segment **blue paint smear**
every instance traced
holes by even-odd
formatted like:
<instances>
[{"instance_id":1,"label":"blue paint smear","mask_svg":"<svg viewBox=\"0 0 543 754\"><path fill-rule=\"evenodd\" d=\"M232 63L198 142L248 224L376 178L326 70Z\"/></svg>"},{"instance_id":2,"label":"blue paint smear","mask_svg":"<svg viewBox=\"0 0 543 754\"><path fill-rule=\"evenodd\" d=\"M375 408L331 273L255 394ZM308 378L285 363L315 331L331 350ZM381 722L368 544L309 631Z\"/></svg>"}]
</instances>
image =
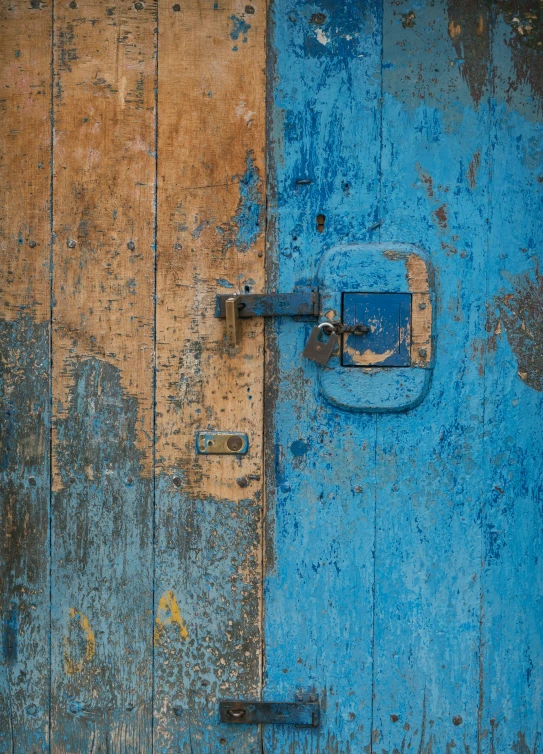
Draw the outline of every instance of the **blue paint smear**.
<instances>
[{"instance_id":1,"label":"blue paint smear","mask_svg":"<svg viewBox=\"0 0 543 754\"><path fill-rule=\"evenodd\" d=\"M232 21L233 27L230 32L230 36L235 42L242 36L242 42L245 43L247 42L247 34L251 26L242 19L235 15L233 15L228 18Z\"/></svg>"}]
</instances>

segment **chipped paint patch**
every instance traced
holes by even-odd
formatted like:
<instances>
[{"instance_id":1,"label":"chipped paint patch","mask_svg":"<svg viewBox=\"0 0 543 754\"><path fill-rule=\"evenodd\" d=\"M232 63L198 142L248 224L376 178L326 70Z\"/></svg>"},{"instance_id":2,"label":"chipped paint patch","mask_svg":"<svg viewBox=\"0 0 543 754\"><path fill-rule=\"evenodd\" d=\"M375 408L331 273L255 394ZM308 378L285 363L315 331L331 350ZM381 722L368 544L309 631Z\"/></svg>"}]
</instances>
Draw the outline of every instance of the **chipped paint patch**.
<instances>
[{"instance_id":1,"label":"chipped paint patch","mask_svg":"<svg viewBox=\"0 0 543 754\"><path fill-rule=\"evenodd\" d=\"M222 250L226 251L234 246L238 252L246 253L256 243L263 230L264 200L261 175L253 151L249 150L245 158L246 169L244 174L239 180L239 199L236 211L230 223L216 227L218 234L223 236L222 243Z\"/></svg>"},{"instance_id":2,"label":"chipped paint patch","mask_svg":"<svg viewBox=\"0 0 543 754\"><path fill-rule=\"evenodd\" d=\"M499 310L504 329L509 343L517 358L518 366L518 374L521 380L530 387L538 391L543 391L543 318L541 314L543 310L543 277L536 267L535 274L525 273L514 277L511 281L513 292L501 294L496 298L495 303ZM493 332L499 332L497 326Z\"/></svg>"}]
</instances>

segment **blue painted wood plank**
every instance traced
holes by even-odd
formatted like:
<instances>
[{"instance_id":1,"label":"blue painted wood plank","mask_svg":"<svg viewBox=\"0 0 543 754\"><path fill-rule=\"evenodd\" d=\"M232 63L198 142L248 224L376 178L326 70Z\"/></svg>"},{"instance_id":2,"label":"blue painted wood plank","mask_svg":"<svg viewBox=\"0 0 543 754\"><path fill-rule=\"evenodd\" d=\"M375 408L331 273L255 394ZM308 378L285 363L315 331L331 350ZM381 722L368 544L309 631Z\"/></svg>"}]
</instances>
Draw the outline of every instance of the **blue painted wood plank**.
<instances>
[{"instance_id":1,"label":"blue painted wood plank","mask_svg":"<svg viewBox=\"0 0 543 754\"><path fill-rule=\"evenodd\" d=\"M0 486L2 541L0 567L2 604L1 617L2 642L0 674L0 752L12 754L47 751L49 744L49 678L50 674L49 625L49 439L50 413L49 386L49 322L37 323L28 315L15 320L0 322Z\"/></svg>"},{"instance_id":2,"label":"blue painted wood plank","mask_svg":"<svg viewBox=\"0 0 543 754\"><path fill-rule=\"evenodd\" d=\"M0 171L1 198L0 203L0 753L5 754L41 754L49 749L50 613L49 609L50 419L50 287L51 131L50 112L52 73L51 66L52 23L50 10L41 12L22 0L0 4L2 38L0 49Z\"/></svg>"},{"instance_id":3,"label":"blue painted wood plank","mask_svg":"<svg viewBox=\"0 0 543 754\"><path fill-rule=\"evenodd\" d=\"M543 731L543 565L541 557L543 543L542 460L543 369L542 338L543 286L540 268L542 258L543 142L541 73L543 62L540 7L530 2L517 9L506 3L498 4L492 41L493 87L491 118L491 229L486 282L488 313L485 365L486 400L485 415L485 495L482 516L483 537L482 632L482 749L487 752L509 751L524 752L540 750ZM524 25L529 26L524 39Z\"/></svg>"},{"instance_id":4,"label":"blue painted wood plank","mask_svg":"<svg viewBox=\"0 0 543 754\"><path fill-rule=\"evenodd\" d=\"M454 36L462 32L465 46L478 37L473 25L479 23L488 35L489 14L481 7L478 13L455 21L444 2L426 3L386 2L383 37L383 133L381 241L415 242L428 252L436 275L436 362L429 394L418 408L404 415L379 417L377 444L377 502L374 747L399 751L407 747L439 751L462 746L474 750L478 747L481 534L480 529L480 503L482 495L484 396L482 352L485 330L484 280L487 249L487 220L488 86L470 90L470 76L477 78L485 59L458 61Z\"/></svg>"},{"instance_id":5,"label":"blue painted wood plank","mask_svg":"<svg viewBox=\"0 0 543 754\"><path fill-rule=\"evenodd\" d=\"M54 233L53 260L53 396L52 605L51 752L137 754L152 751L153 581L153 318L156 168L155 139L156 1L126 5L54 4L55 58L53 216Z\"/></svg>"},{"instance_id":6,"label":"blue painted wood plank","mask_svg":"<svg viewBox=\"0 0 543 754\"><path fill-rule=\"evenodd\" d=\"M361 751L370 744L372 693L372 608L375 487L374 470L375 418L369 415L353 417L327 405L318 391L317 366L300 358L312 325L284 319L268 328L275 359L268 366L268 475L266 532L267 546L264 604L265 667L263 696L267 701L292 701L297 690L314 690L321 695L323 714L321 730L313 732L271 727L263 732L266 752ZM292 290L295 284L311 283L325 249L340 242L371 240L377 218L380 135L380 78L381 26L380 3L323 3L316 5L278 0L271 7L271 39L269 157L271 188L269 210L272 285L279 291Z\"/></svg>"}]
</instances>

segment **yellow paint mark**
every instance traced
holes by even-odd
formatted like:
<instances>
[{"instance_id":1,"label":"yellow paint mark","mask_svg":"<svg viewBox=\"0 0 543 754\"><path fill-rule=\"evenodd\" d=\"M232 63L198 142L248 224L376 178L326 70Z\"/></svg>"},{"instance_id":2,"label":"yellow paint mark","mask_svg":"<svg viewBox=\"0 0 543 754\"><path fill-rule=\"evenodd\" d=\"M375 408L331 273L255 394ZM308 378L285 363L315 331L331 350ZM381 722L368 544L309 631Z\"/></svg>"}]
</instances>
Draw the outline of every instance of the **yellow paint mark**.
<instances>
[{"instance_id":1,"label":"yellow paint mark","mask_svg":"<svg viewBox=\"0 0 543 754\"><path fill-rule=\"evenodd\" d=\"M84 636L86 645L83 657L78 661L74 661L70 655L69 648L69 638L65 637L64 642L65 646L64 655L64 665L66 674L70 675L82 672L83 668L94 657L96 645L95 636L88 619L86 615L80 611L70 608L68 612L69 620L78 619L79 624Z\"/></svg>"},{"instance_id":2,"label":"yellow paint mark","mask_svg":"<svg viewBox=\"0 0 543 754\"><path fill-rule=\"evenodd\" d=\"M167 590L162 596L159 601L155 623L155 641L159 642L161 637L161 629L170 624L174 624L178 625L180 637L185 640L188 638L189 634L184 620L181 615L175 595L172 590Z\"/></svg>"},{"instance_id":3,"label":"yellow paint mark","mask_svg":"<svg viewBox=\"0 0 543 754\"><path fill-rule=\"evenodd\" d=\"M450 37L454 40L458 38L460 36L461 32L461 28L460 24L456 25L453 20L451 20L448 25L448 32Z\"/></svg>"}]
</instances>

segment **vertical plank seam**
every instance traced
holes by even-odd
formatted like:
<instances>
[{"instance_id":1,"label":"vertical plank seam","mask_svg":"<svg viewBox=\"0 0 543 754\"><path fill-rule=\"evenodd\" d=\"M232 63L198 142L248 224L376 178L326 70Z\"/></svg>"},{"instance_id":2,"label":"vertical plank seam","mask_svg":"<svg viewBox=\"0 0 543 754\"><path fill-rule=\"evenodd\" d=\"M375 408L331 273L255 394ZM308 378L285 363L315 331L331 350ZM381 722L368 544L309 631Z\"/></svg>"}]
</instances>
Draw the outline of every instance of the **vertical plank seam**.
<instances>
[{"instance_id":1,"label":"vertical plank seam","mask_svg":"<svg viewBox=\"0 0 543 754\"><path fill-rule=\"evenodd\" d=\"M376 678L375 669L376 602L377 586L376 581L377 533L377 453L379 421L379 414L375 414L374 431L374 499L373 552L373 563L372 618L371 655L372 666L371 671L371 701L369 750L373 753L373 733L374 727ZM379 244L382 240L383 205L382 188L383 119L383 71L384 39L384 4L385 0L381 0L381 42L379 80L380 84L379 109L379 154L378 177L378 196L377 201L378 215L375 221L379 223L377 230Z\"/></svg>"},{"instance_id":2,"label":"vertical plank seam","mask_svg":"<svg viewBox=\"0 0 543 754\"><path fill-rule=\"evenodd\" d=\"M49 673L48 713L47 750L51 753L52 729L52 704L53 684L52 661L52 565L53 531L53 411L52 403L53 393L53 303L54 281L53 250L54 234L54 144L55 122L54 91L55 77L54 55L55 49L55 0L51 0L51 26L50 115L50 168L49 211L49 326L48 340L49 356L48 402L47 407L48 412L49 454L48 464L49 480L48 501L49 513L48 517L49 527L48 545L49 549L49 616L48 647Z\"/></svg>"},{"instance_id":3,"label":"vertical plank seam","mask_svg":"<svg viewBox=\"0 0 543 754\"><path fill-rule=\"evenodd\" d=\"M151 596L152 600L151 623L150 627L152 644L151 665L151 754L154 752L155 734L154 716L156 691L155 686L155 666L156 654L154 625L156 610L156 517L156 452L157 442L156 417L157 387L157 302L158 234L158 115L159 96L158 85L159 61L159 22L160 4L157 0L156 6L155 29L155 84L154 88L155 116L154 122L155 130L155 179L153 209L154 213L153 246L154 263L153 300L153 359L152 382L152 435L153 439L152 450L152 575Z\"/></svg>"},{"instance_id":4,"label":"vertical plank seam","mask_svg":"<svg viewBox=\"0 0 543 754\"><path fill-rule=\"evenodd\" d=\"M482 400L482 437L481 460L484 465L483 472L483 494L481 498L481 509L479 515L480 537L479 611L478 661L479 669L479 687L477 721L477 753L481 754L482 731L484 707L484 639L483 629L485 605L484 590L485 531L484 530L485 520L487 476L486 465L486 403L487 399L486 382L487 343L486 336L486 310L489 292L488 263L490 252L492 206L490 188L493 170L493 149L492 145L493 103L495 98L494 53L495 3L491 2L489 8L489 50L488 71L489 89L487 109L488 113L488 157L486 190L487 194L486 201L488 218L484 265L485 269L485 321L483 333L482 366L483 373Z\"/></svg>"}]
</instances>

